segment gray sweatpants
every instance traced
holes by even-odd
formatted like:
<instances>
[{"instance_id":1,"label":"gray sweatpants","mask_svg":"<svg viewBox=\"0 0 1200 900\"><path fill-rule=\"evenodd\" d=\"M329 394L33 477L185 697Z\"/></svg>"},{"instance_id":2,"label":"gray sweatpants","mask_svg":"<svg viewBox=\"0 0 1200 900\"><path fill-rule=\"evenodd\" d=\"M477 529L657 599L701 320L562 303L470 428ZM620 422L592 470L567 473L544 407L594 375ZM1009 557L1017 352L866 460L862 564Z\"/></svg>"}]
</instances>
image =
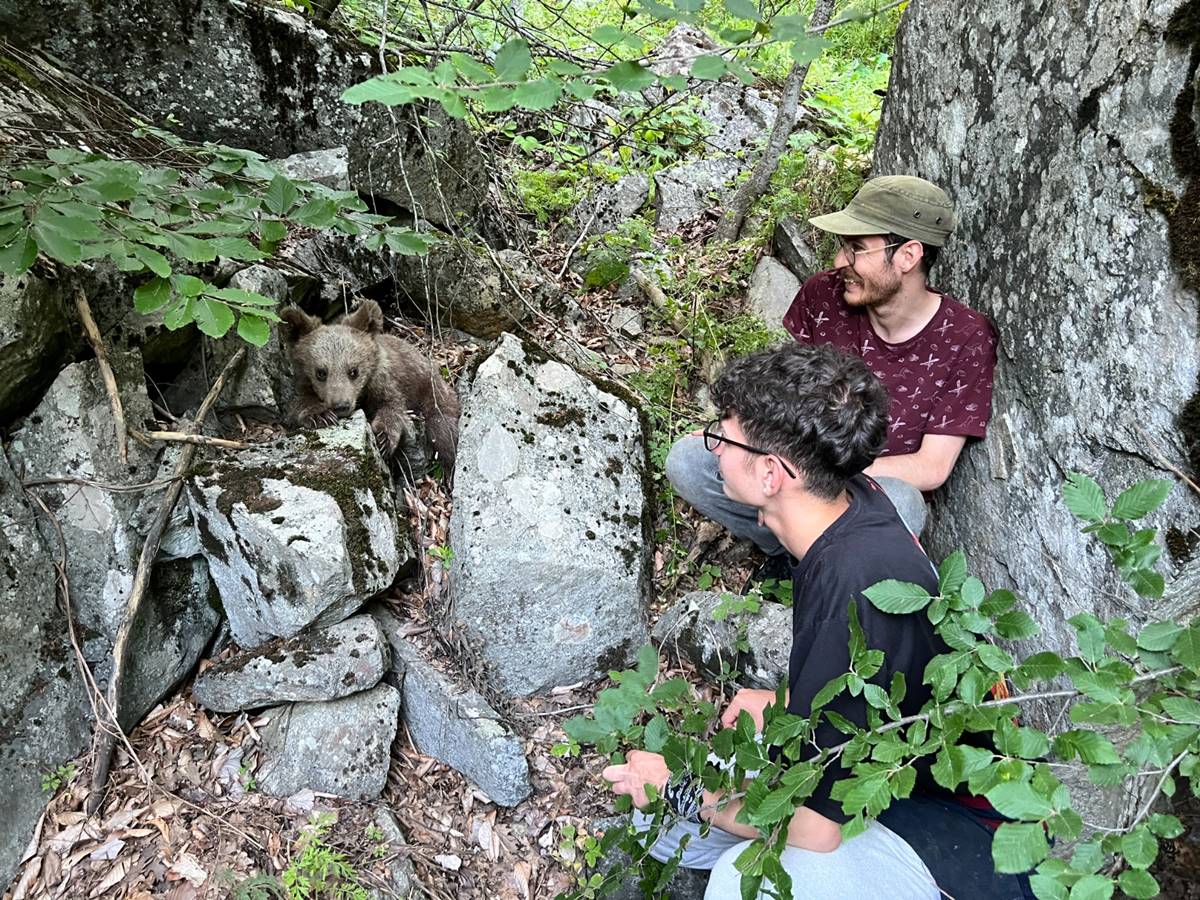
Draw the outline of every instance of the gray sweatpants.
<instances>
[{"instance_id":1,"label":"gray sweatpants","mask_svg":"<svg viewBox=\"0 0 1200 900\"><path fill-rule=\"evenodd\" d=\"M666 474L677 493L692 506L707 517L723 525L738 537L751 540L767 555L776 555L784 551L774 534L759 524L757 509L730 499L724 492L718 474L717 457L705 448L702 436L687 435L672 446L666 461ZM919 536L926 522L927 510L921 491L901 479L882 477L875 479L895 506L904 523L912 533Z\"/></svg>"},{"instance_id":2,"label":"gray sweatpants","mask_svg":"<svg viewBox=\"0 0 1200 900\"><path fill-rule=\"evenodd\" d=\"M938 900L940 893L930 872L907 842L878 822L871 822L863 834L846 841L829 854L786 847L780 860L792 879L792 898L799 900ZM704 900L738 900L740 896L740 874L733 863L751 842L713 827L705 837L700 837L700 825L677 823L661 835L650 854L664 862L672 857L685 834L691 835L680 864L686 868L711 869ZM634 829L647 829L650 819L635 810L632 821ZM768 895L760 893L760 900Z\"/></svg>"}]
</instances>

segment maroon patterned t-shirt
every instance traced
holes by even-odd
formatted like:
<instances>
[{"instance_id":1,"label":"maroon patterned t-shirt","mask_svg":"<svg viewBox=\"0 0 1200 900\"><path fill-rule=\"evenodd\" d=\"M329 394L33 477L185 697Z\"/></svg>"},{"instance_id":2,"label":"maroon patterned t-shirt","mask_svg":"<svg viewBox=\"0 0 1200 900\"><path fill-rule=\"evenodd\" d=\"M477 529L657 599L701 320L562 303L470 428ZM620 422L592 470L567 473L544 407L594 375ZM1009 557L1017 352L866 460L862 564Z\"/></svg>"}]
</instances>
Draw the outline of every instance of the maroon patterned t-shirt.
<instances>
[{"instance_id":1,"label":"maroon patterned t-shirt","mask_svg":"<svg viewBox=\"0 0 1200 900\"><path fill-rule=\"evenodd\" d=\"M862 357L887 388L890 398L889 438L882 456L917 452L925 434L984 436L991 411L992 381L996 357L995 332L988 318L943 293L940 309L920 333L902 344L888 344L875 333L865 309L849 307L843 300L844 283L835 270L818 273L805 282L784 317L783 325L800 343L828 344Z\"/></svg>"}]
</instances>

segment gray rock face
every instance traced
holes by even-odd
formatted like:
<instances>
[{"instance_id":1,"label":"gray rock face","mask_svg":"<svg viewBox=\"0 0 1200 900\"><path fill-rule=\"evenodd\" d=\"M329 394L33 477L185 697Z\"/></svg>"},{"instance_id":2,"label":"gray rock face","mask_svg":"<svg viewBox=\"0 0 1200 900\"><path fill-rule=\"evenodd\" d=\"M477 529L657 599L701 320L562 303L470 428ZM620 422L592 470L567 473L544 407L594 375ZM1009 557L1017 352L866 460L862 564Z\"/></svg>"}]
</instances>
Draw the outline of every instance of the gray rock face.
<instances>
[{"instance_id":1,"label":"gray rock face","mask_svg":"<svg viewBox=\"0 0 1200 900\"><path fill-rule=\"evenodd\" d=\"M35 524L39 515L26 503L19 482L0 449L0 769L5 813L0 818L0 883L9 884L16 874L18 863L49 797L41 789L41 774L53 770L84 750L88 744L90 716L83 687L67 636L67 621L57 599L52 557Z\"/></svg>"},{"instance_id":2,"label":"gray rock face","mask_svg":"<svg viewBox=\"0 0 1200 900\"><path fill-rule=\"evenodd\" d=\"M274 163L282 173L292 179L309 181L322 184L334 190L347 191L351 189L348 171L348 149L344 146L327 149L297 153Z\"/></svg>"},{"instance_id":3,"label":"gray rock face","mask_svg":"<svg viewBox=\"0 0 1200 900\"><path fill-rule=\"evenodd\" d=\"M419 651L403 635L400 622L387 612L375 611L391 645L396 672L402 677L402 716L418 750L444 762L469 779L497 803L504 806L514 806L532 794L529 771L522 744L491 707L477 692L460 688L447 676L423 659Z\"/></svg>"},{"instance_id":4,"label":"gray rock face","mask_svg":"<svg viewBox=\"0 0 1200 900\"><path fill-rule=\"evenodd\" d=\"M306 788L356 800L368 800L377 798L384 787L390 762L390 751L399 723L400 694L388 684L382 682L373 689L328 702L298 703L272 710L270 722L263 731L263 754L257 775L262 791L277 796L287 796Z\"/></svg>"},{"instance_id":5,"label":"gray rock face","mask_svg":"<svg viewBox=\"0 0 1200 900\"><path fill-rule=\"evenodd\" d=\"M614 183L602 186L596 193L578 206L571 215L579 229L591 221L588 234L602 234L613 229L639 212L646 204L649 197L650 182L647 176L635 173L624 176Z\"/></svg>"},{"instance_id":6,"label":"gray rock face","mask_svg":"<svg viewBox=\"0 0 1200 900\"><path fill-rule=\"evenodd\" d=\"M61 282L50 282L28 273L18 280L0 274L0 426L9 423L18 415L32 409L43 391L49 386L67 360L74 343L70 332Z\"/></svg>"},{"instance_id":7,"label":"gray rock face","mask_svg":"<svg viewBox=\"0 0 1200 900\"><path fill-rule=\"evenodd\" d=\"M369 616L355 616L333 626L287 639L279 639L253 651L245 652L215 665L196 678L193 691L197 701L207 708L220 712L231 712L285 702L332 700L374 687L387 672L390 655L384 638L374 619Z\"/></svg>"},{"instance_id":8,"label":"gray rock face","mask_svg":"<svg viewBox=\"0 0 1200 900\"><path fill-rule=\"evenodd\" d=\"M331 230L300 237L291 237L279 247L279 255L312 276L323 300L328 304L342 306L348 297L380 284L393 277L395 266L389 250L371 251L365 247L365 237L347 235Z\"/></svg>"},{"instance_id":9,"label":"gray rock face","mask_svg":"<svg viewBox=\"0 0 1200 900\"><path fill-rule=\"evenodd\" d=\"M159 122L171 113L181 122L180 131L190 139L218 141L276 157L343 144L359 110L340 101L342 91L371 74L371 54L312 25L299 14L272 5L236 0L208 0L163 4L134 0L118 0L101 6L80 0L1 0L0 29L21 43L36 45Z\"/></svg>"},{"instance_id":10,"label":"gray rock face","mask_svg":"<svg viewBox=\"0 0 1200 900\"><path fill-rule=\"evenodd\" d=\"M448 117L439 106L385 108L374 105L363 107L363 115L349 144L349 178L353 189L372 196L384 198L412 212L417 218L448 228L470 221L480 209L486 197L488 178L483 156L465 122Z\"/></svg>"},{"instance_id":11,"label":"gray rock face","mask_svg":"<svg viewBox=\"0 0 1200 900\"><path fill-rule=\"evenodd\" d=\"M710 678L721 676L724 667L731 667L742 673L739 681L743 686L774 690L787 676L792 639L792 610L775 602L762 602L757 613L729 613L729 604L721 594L710 592L691 592L666 611L654 628L653 639L675 658L691 662ZM737 647L738 633L744 628L748 651L740 652Z\"/></svg>"},{"instance_id":12,"label":"gray rock face","mask_svg":"<svg viewBox=\"0 0 1200 900\"><path fill-rule=\"evenodd\" d=\"M790 270L771 256L762 256L756 265L751 276L747 296L747 304L751 311L772 327L780 327L780 323L799 290L800 282Z\"/></svg>"},{"instance_id":13,"label":"gray rock face","mask_svg":"<svg viewBox=\"0 0 1200 900\"><path fill-rule=\"evenodd\" d=\"M993 420L983 445L970 447L934 504L926 536L935 560L962 546L972 568L989 586L1015 589L1044 630L1036 647L1073 651L1074 637L1065 620L1085 608L1104 618L1146 614L1152 610L1116 581L1105 556L1068 513L1060 499L1064 473L1077 469L1093 476L1113 494L1141 477L1171 477L1157 460L1160 456L1185 469L1196 470L1197 323L1191 221L1195 220L1194 162L1180 167L1195 151L1189 75L1190 46L1165 37L1173 12L1191 7L1171 2L1130 9L1118 3L1023 2L1005 9L935 0L911 6L902 26L889 96L904 101L886 104L875 157L875 172L918 174L940 183L956 201L960 225L935 273L938 284L993 317L1001 339ZM1199 518L1196 498L1181 486L1149 524L1176 529L1175 555L1167 563L1168 605L1194 613L1197 564L1186 537ZM1107 822L1106 811L1082 811L1088 821Z\"/></svg>"},{"instance_id":14,"label":"gray rock face","mask_svg":"<svg viewBox=\"0 0 1200 900\"><path fill-rule=\"evenodd\" d=\"M397 287L407 295L412 304L430 318L438 319L474 336L491 339L528 318L535 311L558 297L559 291L525 255L515 250L492 251L482 245L456 239L437 244L426 257L403 257L395 261Z\"/></svg>"},{"instance_id":15,"label":"gray rock face","mask_svg":"<svg viewBox=\"0 0 1200 900\"><path fill-rule=\"evenodd\" d=\"M372 594L390 585L409 552L398 525L390 473L378 454L364 415L359 411L336 427L283 439L271 445L217 458L188 485L188 495L199 536L235 640L243 647L255 647L273 637L292 637L313 623L335 623L347 617Z\"/></svg>"},{"instance_id":16,"label":"gray rock face","mask_svg":"<svg viewBox=\"0 0 1200 900\"><path fill-rule=\"evenodd\" d=\"M821 266L818 256L806 239L801 225L795 219L785 218L778 222L773 233L771 249L774 257L789 269L801 282L820 270Z\"/></svg>"},{"instance_id":17,"label":"gray rock face","mask_svg":"<svg viewBox=\"0 0 1200 900\"><path fill-rule=\"evenodd\" d=\"M655 174L655 205L657 212L656 227L662 231L669 231L697 218L707 210L722 203L728 196L728 185L741 169L739 162L727 157L702 160L679 165Z\"/></svg>"},{"instance_id":18,"label":"gray rock face","mask_svg":"<svg viewBox=\"0 0 1200 900\"><path fill-rule=\"evenodd\" d=\"M734 154L752 149L766 140L777 114L777 107L758 90L747 87L727 76L728 80L717 82L702 90L700 113L710 129L704 141L709 150Z\"/></svg>"},{"instance_id":19,"label":"gray rock face","mask_svg":"<svg viewBox=\"0 0 1200 900\"><path fill-rule=\"evenodd\" d=\"M519 696L580 680L622 665L645 639L649 568L647 500L642 480L646 465L642 429L636 410L565 365L529 355L515 336L503 335L494 353L479 366L464 400L451 537L455 555L451 568L454 610L495 672L500 689Z\"/></svg>"},{"instance_id":20,"label":"gray rock face","mask_svg":"<svg viewBox=\"0 0 1200 900\"><path fill-rule=\"evenodd\" d=\"M651 66L655 73L664 76L680 74L686 76L690 75L692 63L697 56L717 52L720 48L705 32L690 25L682 23L673 27L664 38L654 53L655 61Z\"/></svg>"}]
</instances>

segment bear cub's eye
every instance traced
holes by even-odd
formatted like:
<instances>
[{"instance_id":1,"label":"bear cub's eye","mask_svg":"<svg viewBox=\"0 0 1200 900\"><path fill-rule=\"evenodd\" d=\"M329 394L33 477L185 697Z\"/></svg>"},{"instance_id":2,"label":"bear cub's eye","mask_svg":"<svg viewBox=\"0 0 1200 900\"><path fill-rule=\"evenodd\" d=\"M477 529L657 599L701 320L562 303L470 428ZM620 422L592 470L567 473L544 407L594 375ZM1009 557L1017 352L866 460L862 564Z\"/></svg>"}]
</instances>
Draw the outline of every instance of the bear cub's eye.
<instances>
[{"instance_id":1,"label":"bear cub's eye","mask_svg":"<svg viewBox=\"0 0 1200 900\"><path fill-rule=\"evenodd\" d=\"M322 382L326 381L328 374L327 369L322 367L315 370L315 376L317 380Z\"/></svg>"},{"instance_id":2,"label":"bear cub's eye","mask_svg":"<svg viewBox=\"0 0 1200 900\"><path fill-rule=\"evenodd\" d=\"M359 375L359 369L356 367L348 370L348 375L351 380L356 380Z\"/></svg>"}]
</instances>

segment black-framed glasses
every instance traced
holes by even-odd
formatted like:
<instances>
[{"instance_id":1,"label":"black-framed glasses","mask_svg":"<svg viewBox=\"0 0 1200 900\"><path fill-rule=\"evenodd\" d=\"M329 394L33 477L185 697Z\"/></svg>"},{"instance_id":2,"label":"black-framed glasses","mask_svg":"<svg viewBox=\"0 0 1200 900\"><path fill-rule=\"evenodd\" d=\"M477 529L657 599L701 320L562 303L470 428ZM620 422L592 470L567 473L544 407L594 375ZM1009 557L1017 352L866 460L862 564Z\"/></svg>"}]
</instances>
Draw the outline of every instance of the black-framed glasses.
<instances>
[{"instance_id":1,"label":"black-framed glasses","mask_svg":"<svg viewBox=\"0 0 1200 900\"><path fill-rule=\"evenodd\" d=\"M751 446L729 438L722 433L719 420L712 420L702 431L705 448L709 451L713 451L722 443L728 444L758 455L775 456L779 461L785 472L794 479L798 476L783 458L774 452Z\"/></svg>"},{"instance_id":2,"label":"black-framed glasses","mask_svg":"<svg viewBox=\"0 0 1200 900\"><path fill-rule=\"evenodd\" d=\"M902 246L909 241L902 241L868 249L856 251L850 243L843 243L840 250L845 254L847 261L847 265L853 266L857 255L863 255Z\"/></svg>"}]
</instances>

